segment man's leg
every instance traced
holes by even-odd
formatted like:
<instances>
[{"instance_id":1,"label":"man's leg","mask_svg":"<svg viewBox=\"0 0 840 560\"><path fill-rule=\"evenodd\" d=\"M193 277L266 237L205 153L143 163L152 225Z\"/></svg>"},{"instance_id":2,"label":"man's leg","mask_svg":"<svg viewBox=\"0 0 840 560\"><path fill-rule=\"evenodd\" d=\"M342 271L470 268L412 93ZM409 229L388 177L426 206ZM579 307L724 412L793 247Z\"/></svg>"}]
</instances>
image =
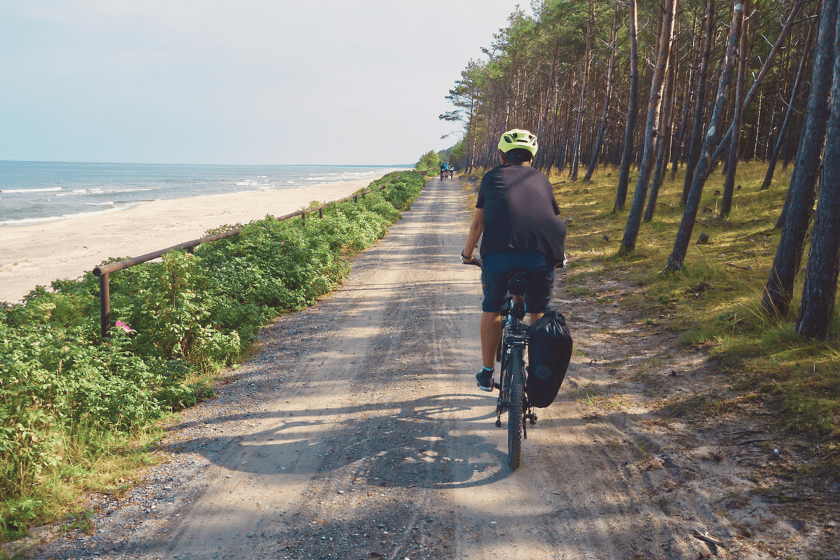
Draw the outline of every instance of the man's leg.
<instances>
[{"instance_id":1,"label":"man's leg","mask_svg":"<svg viewBox=\"0 0 840 560\"><path fill-rule=\"evenodd\" d=\"M495 364L498 346L501 336L501 322L500 313L496 312L483 312L481 320L481 341L483 366L488 369L493 369Z\"/></svg>"},{"instance_id":2,"label":"man's leg","mask_svg":"<svg viewBox=\"0 0 840 560\"><path fill-rule=\"evenodd\" d=\"M525 294L526 309L529 313L530 325L532 325L544 315L549 308L551 297L556 276L556 272L553 267L548 269L538 269L531 272L531 280L529 284L529 292ZM535 312L530 310L539 309L543 311Z\"/></svg>"},{"instance_id":3,"label":"man's leg","mask_svg":"<svg viewBox=\"0 0 840 560\"><path fill-rule=\"evenodd\" d=\"M501 336L501 326L500 311L503 307L507 288L504 272L496 270L485 261L482 267L482 289L484 297L482 304L482 316L480 324L480 333L482 352L483 369L476 375L477 386L484 391L492 391L494 387L493 378L493 372L497 350Z\"/></svg>"}]
</instances>

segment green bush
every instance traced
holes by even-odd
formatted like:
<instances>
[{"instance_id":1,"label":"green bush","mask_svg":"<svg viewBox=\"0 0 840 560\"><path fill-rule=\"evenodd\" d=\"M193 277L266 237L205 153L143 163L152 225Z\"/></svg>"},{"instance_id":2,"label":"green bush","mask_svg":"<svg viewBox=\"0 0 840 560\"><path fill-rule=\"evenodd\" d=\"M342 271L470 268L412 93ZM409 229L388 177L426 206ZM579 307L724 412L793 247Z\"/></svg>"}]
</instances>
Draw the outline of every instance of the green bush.
<instances>
[{"instance_id":1,"label":"green bush","mask_svg":"<svg viewBox=\"0 0 840 560\"><path fill-rule=\"evenodd\" d=\"M363 250L383 235L418 196L424 182L419 172L395 172L371 184L371 188L385 187L357 200L333 205L324 209L324 218L294 219L280 222L270 217L246 225L239 235L197 247L194 255L181 251L166 254L159 262L148 262L110 275L112 316L116 323L105 340L100 340L98 280L90 274L77 281L55 281L51 292L39 286L18 305L0 304L0 530L5 539L16 536L41 515L48 490L38 481L49 473L73 473L64 449L86 446L91 454L101 453L104 440L113 447L121 441L113 434L131 435L145 429L170 412L191 405L211 392L195 380L233 362L254 342L261 327L280 312L314 304L317 297L336 288L350 272L346 252Z\"/></svg>"},{"instance_id":2,"label":"green bush","mask_svg":"<svg viewBox=\"0 0 840 560\"><path fill-rule=\"evenodd\" d=\"M432 150L423 155L420 159L415 165L415 169L418 171L422 171L430 169L436 170L439 168L441 161L439 155Z\"/></svg>"}]
</instances>

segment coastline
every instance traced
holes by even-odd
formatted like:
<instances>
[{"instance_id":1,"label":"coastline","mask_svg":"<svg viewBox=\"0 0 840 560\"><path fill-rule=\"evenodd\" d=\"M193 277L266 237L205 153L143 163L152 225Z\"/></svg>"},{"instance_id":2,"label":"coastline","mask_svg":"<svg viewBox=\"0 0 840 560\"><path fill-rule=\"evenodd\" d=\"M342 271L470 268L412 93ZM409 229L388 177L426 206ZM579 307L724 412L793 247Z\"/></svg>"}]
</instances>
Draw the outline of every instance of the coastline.
<instances>
[{"instance_id":1,"label":"coastline","mask_svg":"<svg viewBox=\"0 0 840 560\"><path fill-rule=\"evenodd\" d=\"M314 201L327 202L345 197L368 186L373 180L364 180L320 184L292 189L219 194L139 203L125 210L24 225L0 227L0 302L17 303L36 286L48 286L55 279L76 279L108 258L137 256L202 237L207 230L227 224L246 223L270 215L279 216L296 211Z\"/></svg>"}]
</instances>

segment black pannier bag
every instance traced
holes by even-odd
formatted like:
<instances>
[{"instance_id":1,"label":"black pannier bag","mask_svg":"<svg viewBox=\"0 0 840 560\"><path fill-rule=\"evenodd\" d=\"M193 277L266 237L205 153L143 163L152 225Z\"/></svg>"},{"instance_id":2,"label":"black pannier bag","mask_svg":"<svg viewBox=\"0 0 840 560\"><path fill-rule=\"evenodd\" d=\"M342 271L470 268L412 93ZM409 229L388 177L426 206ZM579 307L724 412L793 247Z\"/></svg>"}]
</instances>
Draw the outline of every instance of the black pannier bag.
<instances>
[{"instance_id":1,"label":"black pannier bag","mask_svg":"<svg viewBox=\"0 0 840 560\"><path fill-rule=\"evenodd\" d=\"M530 327L529 349L529 373L526 388L527 395L532 406L542 408L549 406L555 399L563 382L571 358L573 342L564 317L559 311L549 310L537 321Z\"/></svg>"}]
</instances>

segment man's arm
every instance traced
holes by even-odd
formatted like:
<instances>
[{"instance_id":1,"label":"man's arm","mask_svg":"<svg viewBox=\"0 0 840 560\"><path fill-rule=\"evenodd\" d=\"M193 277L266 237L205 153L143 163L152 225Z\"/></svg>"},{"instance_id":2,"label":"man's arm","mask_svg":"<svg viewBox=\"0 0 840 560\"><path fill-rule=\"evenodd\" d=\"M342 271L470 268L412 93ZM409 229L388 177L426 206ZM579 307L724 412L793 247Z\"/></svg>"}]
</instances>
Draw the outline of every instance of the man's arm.
<instances>
[{"instance_id":1,"label":"man's arm","mask_svg":"<svg viewBox=\"0 0 840 560\"><path fill-rule=\"evenodd\" d=\"M468 261L472 258L473 252L484 230L483 223L483 208L476 208L474 218L470 228L462 256Z\"/></svg>"}]
</instances>

